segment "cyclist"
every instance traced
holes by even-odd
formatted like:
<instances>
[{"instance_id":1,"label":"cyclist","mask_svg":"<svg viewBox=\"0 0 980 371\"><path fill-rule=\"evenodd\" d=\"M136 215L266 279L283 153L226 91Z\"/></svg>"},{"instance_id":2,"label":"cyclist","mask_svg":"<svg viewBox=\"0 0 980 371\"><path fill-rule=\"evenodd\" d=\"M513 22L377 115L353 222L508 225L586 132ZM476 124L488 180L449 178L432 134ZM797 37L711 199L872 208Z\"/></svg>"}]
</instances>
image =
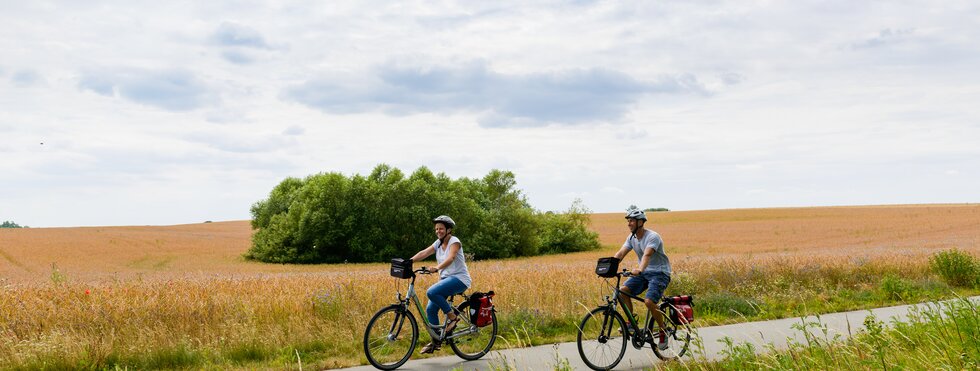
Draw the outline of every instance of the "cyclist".
<instances>
[{"instance_id":1,"label":"cyclist","mask_svg":"<svg viewBox=\"0 0 980 371\"><path fill-rule=\"evenodd\" d=\"M660 328L664 329L664 319L657 305L671 279L671 266L669 260L664 251L662 239L658 233L643 227L647 219L644 211L632 205L626 212L626 219L631 233L621 248L614 256L621 261L631 250L638 256L639 266L631 271L632 275L623 285L620 289L625 292L636 295L646 290L644 303ZM667 337L662 329L657 336L659 340L658 347L662 350L667 349ZM629 298L621 294L619 299L633 312L632 302ZM634 321L630 317L628 321Z\"/></svg>"},{"instance_id":2,"label":"cyclist","mask_svg":"<svg viewBox=\"0 0 980 371\"><path fill-rule=\"evenodd\" d=\"M437 266L427 268L431 273L440 272L440 281L432 286L427 291L427 296L429 300L426 310L428 322L435 325L439 323L439 310L447 314L447 318L443 333L448 334L455 326L459 319L457 315L447 300L449 296L461 293L471 286L472 281L468 271L460 240L452 234L456 224L449 216L442 215L432 219L437 240L433 244L421 250L410 259L416 262L436 254ZM421 349L420 353L432 353L440 348L440 342L431 341Z\"/></svg>"}]
</instances>

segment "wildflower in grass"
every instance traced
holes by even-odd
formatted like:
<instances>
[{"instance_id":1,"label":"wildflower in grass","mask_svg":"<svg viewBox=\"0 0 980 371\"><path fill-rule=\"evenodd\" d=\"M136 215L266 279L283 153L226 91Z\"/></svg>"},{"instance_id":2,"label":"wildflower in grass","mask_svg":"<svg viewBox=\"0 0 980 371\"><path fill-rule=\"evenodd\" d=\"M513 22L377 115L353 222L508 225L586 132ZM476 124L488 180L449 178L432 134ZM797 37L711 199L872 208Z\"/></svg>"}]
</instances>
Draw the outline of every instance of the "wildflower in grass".
<instances>
[{"instance_id":1,"label":"wildflower in grass","mask_svg":"<svg viewBox=\"0 0 980 371\"><path fill-rule=\"evenodd\" d=\"M335 318L339 316L342 307L340 297L336 291L328 289L314 295L311 299L314 312L318 315L328 318Z\"/></svg>"},{"instance_id":2,"label":"wildflower in grass","mask_svg":"<svg viewBox=\"0 0 980 371\"><path fill-rule=\"evenodd\" d=\"M328 290L313 296L312 300L313 300L314 304L329 305L333 300L337 296L333 294Z\"/></svg>"}]
</instances>

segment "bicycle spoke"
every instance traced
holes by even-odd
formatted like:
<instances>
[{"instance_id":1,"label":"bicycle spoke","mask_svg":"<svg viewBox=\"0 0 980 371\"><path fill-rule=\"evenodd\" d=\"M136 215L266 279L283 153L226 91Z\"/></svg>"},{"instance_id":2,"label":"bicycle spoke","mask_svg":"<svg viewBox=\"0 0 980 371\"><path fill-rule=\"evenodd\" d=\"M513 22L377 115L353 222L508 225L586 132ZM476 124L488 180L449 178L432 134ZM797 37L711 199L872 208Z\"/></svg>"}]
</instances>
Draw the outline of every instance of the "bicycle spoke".
<instances>
[{"instance_id":1,"label":"bicycle spoke","mask_svg":"<svg viewBox=\"0 0 980 371\"><path fill-rule=\"evenodd\" d=\"M693 332L688 324L680 323L672 323L668 322L667 327L663 329L666 333L668 340L666 349L659 349L656 340L653 345L653 350L658 357L662 359L675 359L684 356L687 352L690 346L690 342L693 336ZM670 321L669 317L664 320Z\"/></svg>"},{"instance_id":2,"label":"bicycle spoke","mask_svg":"<svg viewBox=\"0 0 980 371\"><path fill-rule=\"evenodd\" d=\"M369 361L375 366L382 369L395 369L409 359L418 337L417 326L411 314L396 306L392 306L379 311L370 321L365 332L364 349Z\"/></svg>"},{"instance_id":3,"label":"bicycle spoke","mask_svg":"<svg viewBox=\"0 0 980 371\"><path fill-rule=\"evenodd\" d=\"M624 324L621 318L614 312L607 312L606 308L601 307L592 311L583 319L579 329L577 344L580 355L588 367L597 370L607 370L615 366L622 358L625 353L626 341L623 328Z\"/></svg>"},{"instance_id":4,"label":"bicycle spoke","mask_svg":"<svg viewBox=\"0 0 980 371\"><path fill-rule=\"evenodd\" d=\"M475 360L481 358L490 351L496 339L498 328L496 313L491 313L492 319L491 323L484 327L477 327L470 321L469 314L469 303L464 303L458 308L460 313L461 318L453 333L459 333L470 332L454 338L449 343L455 354L464 359L469 360Z\"/></svg>"}]
</instances>

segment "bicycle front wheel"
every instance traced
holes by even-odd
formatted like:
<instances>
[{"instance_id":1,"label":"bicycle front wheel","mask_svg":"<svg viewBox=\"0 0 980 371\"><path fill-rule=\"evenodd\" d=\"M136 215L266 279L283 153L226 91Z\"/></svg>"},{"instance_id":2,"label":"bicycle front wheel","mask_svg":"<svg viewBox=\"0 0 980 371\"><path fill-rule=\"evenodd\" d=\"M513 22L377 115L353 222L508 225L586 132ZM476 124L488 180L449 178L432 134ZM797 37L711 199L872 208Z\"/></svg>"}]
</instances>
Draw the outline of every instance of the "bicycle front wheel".
<instances>
[{"instance_id":1,"label":"bicycle front wheel","mask_svg":"<svg viewBox=\"0 0 980 371\"><path fill-rule=\"evenodd\" d=\"M688 351L693 334L692 329L687 322L682 320L676 321L672 320L668 314L661 312L663 316L666 326L663 330L667 337L667 344L665 349L660 349L659 345L656 340L652 346L653 350L656 356L663 360L668 360L677 359L683 356ZM654 331L654 338L657 339L657 333Z\"/></svg>"},{"instance_id":2,"label":"bicycle front wheel","mask_svg":"<svg viewBox=\"0 0 980 371\"><path fill-rule=\"evenodd\" d=\"M417 322L412 313L402 306L398 305L392 305L382 309L374 315L368 323L364 336L363 344L366 357L374 367L384 370L392 370L404 364L410 357L417 343L419 334Z\"/></svg>"},{"instance_id":3,"label":"bicycle front wheel","mask_svg":"<svg viewBox=\"0 0 980 371\"><path fill-rule=\"evenodd\" d=\"M611 308L607 307L599 307L594 309L584 317L580 325L577 340L578 351L585 364L593 370L609 370L616 366L622 359L625 353L627 344L626 327L625 322L620 314Z\"/></svg>"},{"instance_id":4,"label":"bicycle front wheel","mask_svg":"<svg viewBox=\"0 0 980 371\"><path fill-rule=\"evenodd\" d=\"M459 314L460 321L452 332L455 334L464 334L449 340L449 344L456 355L466 360L476 360L482 357L488 353L494 344L498 331L498 324L495 311L491 311L492 323L483 327L478 327L472 322L469 314L470 306L470 302L465 302L457 307Z\"/></svg>"}]
</instances>

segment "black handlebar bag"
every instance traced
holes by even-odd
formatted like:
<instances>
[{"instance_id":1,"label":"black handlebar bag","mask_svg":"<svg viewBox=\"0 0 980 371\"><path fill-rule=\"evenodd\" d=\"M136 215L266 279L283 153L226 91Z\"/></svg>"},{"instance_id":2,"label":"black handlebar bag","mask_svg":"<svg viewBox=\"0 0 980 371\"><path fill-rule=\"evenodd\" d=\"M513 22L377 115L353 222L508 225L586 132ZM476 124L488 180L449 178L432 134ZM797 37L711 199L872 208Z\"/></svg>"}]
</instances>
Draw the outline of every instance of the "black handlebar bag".
<instances>
[{"instance_id":1,"label":"black handlebar bag","mask_svg":"<svg viewBox=\"0 0 980 371\"><path fill-rule=\"evenodd\" d=\"M391 261L390 275L397 278L402 279L407 279L412 277L413 273L413 263L411 259L394 258Z\"/></svg>"},{"instance_id":2,"label":"black handlebar bag","mask_svg":"<svg viewBox=\"0 0 980 371\"><path fill-rule=\"evenodd\" d=\"M606 257L598 259L595 273L599 276L608 278L615 277L618 272L618 265L620 260L614 257Z\"/></svg>"}]
</instances>

